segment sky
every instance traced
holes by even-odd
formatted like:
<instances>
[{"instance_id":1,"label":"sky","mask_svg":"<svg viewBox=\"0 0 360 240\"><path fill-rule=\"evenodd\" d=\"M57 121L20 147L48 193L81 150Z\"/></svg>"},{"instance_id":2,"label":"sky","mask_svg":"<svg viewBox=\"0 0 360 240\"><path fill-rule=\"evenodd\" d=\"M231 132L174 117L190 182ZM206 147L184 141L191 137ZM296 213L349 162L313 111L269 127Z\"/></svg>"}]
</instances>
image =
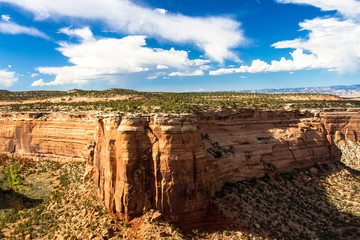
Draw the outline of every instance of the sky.
<instances>
[{"instance_id":1,"label":"sky","mask_svg":"<svg viewBox=\"0 0 360 240\"><path fill-rule=\"evenodd\" d=\"M103 90L110 88L124 88L145 91L224 91L272 88L310 87L360 84L360 0L195 0L11 0L0 0L0 88L15 91L87 89Z\"/></svg>"}]
</instances>

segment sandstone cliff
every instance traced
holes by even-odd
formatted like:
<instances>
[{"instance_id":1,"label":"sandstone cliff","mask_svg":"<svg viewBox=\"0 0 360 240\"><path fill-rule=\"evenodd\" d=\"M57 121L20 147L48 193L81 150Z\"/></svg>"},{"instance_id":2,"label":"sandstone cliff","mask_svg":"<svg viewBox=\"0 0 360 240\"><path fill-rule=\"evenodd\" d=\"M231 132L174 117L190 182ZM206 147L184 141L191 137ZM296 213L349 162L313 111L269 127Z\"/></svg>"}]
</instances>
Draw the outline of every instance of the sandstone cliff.
<instances>
[{"instance_id":1,"label":"sandstone cliff","mask_svg":"<svg viewBox=\"0 0 360 240\"><path fill-rule=\"evenodd\" d=\"M94 138L96 123L96 119L94 115L88 114L74 114L52 113L2 113L0 116L0 140L1 138L0 152L9 154L38 159L50 159L58 161L80 161L86 159L88 154L86 147Z\"/></svg>"},{"instance_id":2,"label":"sandstone cliff","mask_svg":"<svg viewBox=\"0 0 360 240\"><path fill-rule=\"evenodd\" d=\"M210 176L207 170L207 159L195 117L189 116L178 116L166 117L158 116L144 117L132 115L125 118L113 116L100 116L96 139L97 144L94 162L96 171L95 176L95 182L98 187L100 196L105 202L106 207L117 213L121 218L126 219L134 217L150 209L157 209L164 213L174 215L194 211L207 206L210 198Z\"/></svg>"},{"instance_id":3,"label":"sandstone cliff","mask_svg":"<svg viewBox=\"0 0 360 240\"><path fill-rule=\"evenodd\" d=\"M322 163L340 160L341 152L336 145L339 133L345 142L356 140L359 130L359 111L307 113L280 111L262 111L244 110L235 114L216 115L212 114L190 115L151 115L147 116L131 115L123 117L117 116L100 116L96 141L95 167L97 171L95 175L96 184L99 190L99 196L105 201L106 207L125 219L138 215L151 208L158 209L164 214L183 220L197 221L208 214L207 209L211 204L210 198L227 182L233 182L279 172L285 172Z\"/></svg>"},{"instance_id":4,"label":"sandstone cliff","mask_svg":"<svg viewBox=\"0 0 360 240\"><path fill-rule=\"evenodd\" d=\"M62 161L87 159L95 168L94 180L100 197L109 211L117 214L120 218L127 220L137 216L150 209L155 209L177 220L195 222L208 216L212 198L226 182L233 182L271 174L333 161L339 161L343 151L343 156L353 154L351 165L358 166L360 161L352 149L359 149L360 119L359 110L341 110L316 112L243 110L233 114L162 115L108 115L44 113L1 114L0 119L0 136L2 143L0 149L3 153L24 155L41 159L46 158L61 159Z\"/></svg>"}]
</instances>

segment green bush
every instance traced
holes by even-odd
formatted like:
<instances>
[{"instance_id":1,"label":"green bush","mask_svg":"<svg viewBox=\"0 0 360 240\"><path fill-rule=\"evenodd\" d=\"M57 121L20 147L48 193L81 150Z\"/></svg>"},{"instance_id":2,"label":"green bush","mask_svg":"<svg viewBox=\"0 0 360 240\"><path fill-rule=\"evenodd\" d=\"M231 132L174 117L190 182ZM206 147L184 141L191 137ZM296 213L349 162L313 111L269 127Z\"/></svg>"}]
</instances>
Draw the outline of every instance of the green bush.
<instances>
[{"instance_id":1,"label":"green bush","mask_svg":"<svg viewBox=\"0 0 360 240\"><path fill-rule=\"evenodd\" d=\"M16 185L17 185L21 183L21 176L19 174L18 169L19 168L15 165L11 166L8 166L4 168L4 172L6 176L6 181L10 188L13 188L15 184Z\"/></svg>"}]
</instances>

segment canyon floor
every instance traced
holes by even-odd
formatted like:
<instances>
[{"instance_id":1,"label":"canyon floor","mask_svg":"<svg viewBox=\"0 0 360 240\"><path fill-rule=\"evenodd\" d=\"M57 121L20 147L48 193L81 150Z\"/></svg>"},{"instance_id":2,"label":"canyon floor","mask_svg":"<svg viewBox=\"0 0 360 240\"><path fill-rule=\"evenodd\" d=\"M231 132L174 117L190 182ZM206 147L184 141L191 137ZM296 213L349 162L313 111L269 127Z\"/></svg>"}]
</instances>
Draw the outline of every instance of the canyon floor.
<instances>
[{"instance_id":1,"label":"canyon floor","mask_svg":"<svg viewBox=\"0 0 360 240\"><path fill-rule=\"evenodd\" d=\"M219 216L209 219L210 227L194 228L172 224L157 212L151 211L129 222L121 222L114 216L108 214L96 196L92 181L83 182L84 163L70 163L62 164L50 161L35 162L27 159L12 159L1 155L0 166L1 193L0 198L0 238L5 239L360 239L360 172L346 166L340 162L315 166L307 169L297 169L291 172L225 185L213 200ZM5 168L17 166L12 172L20 179L10 187L6 179ZM219 219L224 220L218 226Z\"/></svg>"}]
</instances>

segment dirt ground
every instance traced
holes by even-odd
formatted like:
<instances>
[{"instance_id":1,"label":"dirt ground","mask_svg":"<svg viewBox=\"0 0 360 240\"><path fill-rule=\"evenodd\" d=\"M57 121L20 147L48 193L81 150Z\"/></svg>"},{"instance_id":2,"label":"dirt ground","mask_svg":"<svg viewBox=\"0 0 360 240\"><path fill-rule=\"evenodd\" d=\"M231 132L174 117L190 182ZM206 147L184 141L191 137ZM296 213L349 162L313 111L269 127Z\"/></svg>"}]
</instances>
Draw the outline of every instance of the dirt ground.
<instances>
[{"instance_id":1,"label":"dirt ground","mask_svg":"<svg viewBox=\"0 0 360 240\"><path fill-rule=\"evenodd\" d=\"M84 163L61 163L48 161L36 162L25 159L10 159L5 156L0 156L0 239L155 239L287 239L360 239L360 173L340 163L318 166L282 174L225 185L214 199L221 214L229 225L220 224L218 229L195 228L173 224L156 211L152 210L130 222L122 222L113 215L109 214L97 198L92 180L83 183ZM9 185L5 168L17 165L16 173L21 179L18 184Z\"/></svg>"}]
</instances>

